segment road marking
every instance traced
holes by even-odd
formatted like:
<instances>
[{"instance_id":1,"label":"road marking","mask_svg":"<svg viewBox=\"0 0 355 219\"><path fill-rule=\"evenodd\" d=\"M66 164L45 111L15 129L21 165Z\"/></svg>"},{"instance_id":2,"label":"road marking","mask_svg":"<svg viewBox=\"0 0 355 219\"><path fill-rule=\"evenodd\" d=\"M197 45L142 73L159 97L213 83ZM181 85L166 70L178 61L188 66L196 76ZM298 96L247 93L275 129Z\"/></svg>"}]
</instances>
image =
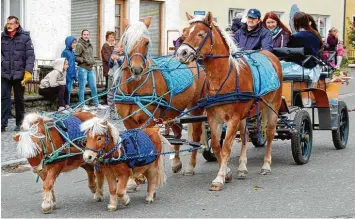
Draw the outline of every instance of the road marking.
<instances>
[{"instance_id":1,"label":"road marking","mask_svg":"<svg viewBox=\"0 0 355 219\"><path fill-rule=\"evenodd\" d=\"M341 94L338 96L344 98L347 97L355 96L355 92L353 92L351 93Z\"/></svg>"}]
</instances>

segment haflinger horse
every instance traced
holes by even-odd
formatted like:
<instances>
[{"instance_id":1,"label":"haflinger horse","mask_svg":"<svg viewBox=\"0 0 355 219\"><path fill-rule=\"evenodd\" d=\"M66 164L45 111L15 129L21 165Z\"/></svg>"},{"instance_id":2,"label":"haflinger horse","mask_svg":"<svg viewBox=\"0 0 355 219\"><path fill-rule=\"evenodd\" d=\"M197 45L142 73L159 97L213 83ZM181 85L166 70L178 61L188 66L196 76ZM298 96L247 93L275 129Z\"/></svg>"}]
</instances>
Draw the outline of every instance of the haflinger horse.
<instances>
[{"instance_id":1,"label":"haflinger horse","mask_svg":"<svg viewBox=\"0 0 355 219\"><path fill-rule=\"evenodd\" d=\"M53 148L56 150L62 147L65 142L58 130L54 127L50 127L47 132L45 129L45 124L52 122L52 118L48 118L37 113L29 113L24 118L24 120L21 126L21 132L20 132L12 138L17 142L18 142L17 151L20 156L26 158L31 166L34 173L35 173L40 177L43 182L43 201L41 206L43 213L51 213L56 206L56 199L53 188L56 180L60 173L70 171L79 167L82 167L87 172L88 178L88 185L90 189L94 194L94 199L97 201L103 201L103 193L102 189L104 180L103 174L99 172L95 172L94 167L84 162L82 156L77 148L73 147L70 148L70 153L77 153L79 154L60 160L54 160L54 162L46 164L45 159L53 152ZM79 112L72 115L83 121L90 119L95 116L93 114L86 112ZM68 154L68 148L65 148L62 152Z\"/></svg>"},{"instance_id":2,"label":"haflinger horse","mask_svg":"<svg viewBox=\"0 0 355 219\"><path fill-rule=\"evenodd\" d=\"M275 134L278 116L277 114L280 107L282 98L281 94L282 86L282 69L278 58L268 51L256 51L254 55L261 56L265 59L272 71L276 84L278 84L275 89L265 95L260 96L240 99L244 93L253 93L256 87L253 86L252 67L248 63L247 58L241 54L240 50L235 43L213 20L212 12L210 12L204 17L194 17L186 13L190 26L185 40L177 51L177 56L181 63L189 63L198 58L202 58L207 72L206 92L208 96L215 100L214 104L206 108L209 124L211 131L211 144L218 160L220 168L216 178L212 182L210 190L217 191L221 189L226 181L225 178L230 179L230 168L228 168L232 145L241 120L254 115L261 110L263 123L266 124L267 146L261 173L265 175L271 172L271 144ZM243 140L237 173L239 178L244 178L247 173L247 166L246 145ZM221 135L221 128L224 121L227 125L226 135L223 146L219 148L219 139ZM218 104L219 97L227 97L231 93L233 98ZM268 83L271 79L260 78ZM238 53L241 56L235 58Z\"/></svg>"},{"instance_id":3,"label":"haflinger horse","mask_svg":"<svg viewBox=\"0 0 355 219\"><path fill-rule=\"evenodd\" d=\"M113 211L117 209L117 196L122 204L128 205L130 201L130 197L126 193L126 188L129 177L136 178L142 174L146 177L148 182L146 203L151 204L154 200L156 187L165 183L166 179L164 168L164 155L161 155L163 142L167 146L171 146L167 140L159 134L158 128L147 128L143 130L136 129L119 132L115 126L104 119L95 117L81 124L81 130L86 132L87 137L86 148L83 155L85 162L92 164L96 164L107 180L110 194L110 201L108 205L108 210ZM142 156L142 158L133 158L133 156Z\"/></svg>"},{"instance_id":4,"label":"haflinger horse","mask_svg":"<svg viewBox=\"0 0 355 219\"><path fill-rule=\"evenodd\" d=\"M190 69L191 86L187 87L183 92L172 96L172 92L169 93L168 85L162 73L159 69L151 70L155 67L154 62L149 54L149 44L151 44L148 28L151 22L151 16L128 26L123 34L119 43L124 48L125 54L124 62L120 69L115 73L115 83L120 84L119 89L126 96L119 101L115 100L117 110L121 118L125 118L124 124L127 129L141 128L148 121L147 127L151 127L155 125L157 120L164 121L177 117L183 110L192 108L197 104L206 75L202 69L197 69L196 64L193 63L189 65ZM203 142L203 128L202 123L195 123L189 126L189 134L194 142ZM192 152L190 161L184 172L185 175L193 175L196 162L197 150ZM172 161L172 169L174 173L179 172L182 167L178 151ZM156 103L148 106L142 106L148 102L144 102L141 98L155 95ZM182 127L177 125L172 125L172 129L176 138L181 138ZM167 102L171 101L168 107L157 106L159 96ZM203 109L192 110L190 115L203 115ZM179 146L174 146L175 150L179 150ZM115 95L120 95L117 91ZM198 76L195 75L199 72ZM178 61L174 59L178 64ZM172 71L173 74L177 74Z\"/></svg>"}]
</instances>

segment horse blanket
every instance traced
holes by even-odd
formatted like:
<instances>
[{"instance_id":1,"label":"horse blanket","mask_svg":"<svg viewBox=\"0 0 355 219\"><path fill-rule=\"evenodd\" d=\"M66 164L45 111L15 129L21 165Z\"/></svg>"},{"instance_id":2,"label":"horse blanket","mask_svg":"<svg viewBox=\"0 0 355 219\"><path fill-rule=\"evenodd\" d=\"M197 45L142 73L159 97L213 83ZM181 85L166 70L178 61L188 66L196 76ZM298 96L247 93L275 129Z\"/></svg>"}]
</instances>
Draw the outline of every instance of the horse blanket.
<instances>
[{"instance_id":1,"label":"horse blanket","mask_svg":"<svg viewBox=\"0 0 355 219\"><path fill-rule=\"evenodd\" d=\"M155 147L153 143L149 137L145 132L138 129L134 129L132 130L120 131L120 136L122 140L121 145L122 143L123 156L128 160L128 164L130 168L132 168L147 165L155 161L157 157Z\"/></svg>"},{"instance_id":2,"label":"horse blanket","mask_svg":"<svg viewBox=\"0 0 355 219\"><path fill-rule=\"evenodd\" d=\"M173 58L165 57L154 57L153 62L157 65L152 69L156 69L161 71L164 78L166 82L168 88L171 93L171 95L175 95L179 94L183 92L193 84L194 80L194 78L190 70L186 65L182 64L177 60Z\"/></svg>"},{"instance_id":3,"label":"horse blanket","mask_svg":"<svg viewBox=\"0 0 355 219\"><path fill-rule=\"evenodd\" d=\"M267 94L272 91L277 90L280 86L280 82L276 72L270 60L264 55L258 52L254 52L250 53L247 53L243 55L243 56L247 62L251 69L252 73L254 89L254 95L258 97L263 96Z\"/></svg>"},{"instance_id":4,"label":"horse blanket","mask_svg":"<svg viewBox=\"0 0 355 219\"><path fill-rule=\"evenodd\" d=\"M64 133L65 137L69 138L70 140L74 140L79 138L85 136L85 133L80 131L80 126L82 122L80 119L74 116L72 116L68 118L62 121L61 120L62 124L61 125L59 121L57 124L58 128L60 128L63 133ZM66 141L65 138L64 140Z\"/></svg>"}]
</instances>

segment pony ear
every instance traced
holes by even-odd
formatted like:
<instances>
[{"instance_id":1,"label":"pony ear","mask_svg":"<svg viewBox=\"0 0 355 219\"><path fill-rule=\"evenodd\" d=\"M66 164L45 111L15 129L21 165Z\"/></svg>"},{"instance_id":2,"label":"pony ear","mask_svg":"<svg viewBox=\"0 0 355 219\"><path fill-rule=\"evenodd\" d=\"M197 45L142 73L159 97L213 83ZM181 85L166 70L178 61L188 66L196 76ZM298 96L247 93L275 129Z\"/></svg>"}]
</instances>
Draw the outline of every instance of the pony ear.
<instances>
[{"instance_id":1,"label":"pony ear","mask_svg":"<svg viewBox=\"0 0 355 219\"><path fill-rule=\"evenodd\" d=\"M210 25L212 24L213 20L213 16L211 12L209 11L206 16L205 18L205 22Z\"/></svg>"},{"instance_id":2,"label":"pony ear","mask_svg":"<svg viewBox=\"0 0 355 219\"><path fill-rule=\"evenodd\" d=\"M140 19L140 21L141 21L145 24L148 29L149 27L150 26L152 17L146 17L148 18Z\"/></svg>"},{"instance_id":3,"label":"pony ear","mask_svg":"<svg viewBox=\"0 0 355 219\"><path fill-rule=\"evenodd\" d=\"M17 134L13 136L13 140L17 142L19 142L20 135L18 134Z\"/></svg>"},{"instance_id":4,"label":"pony ear","mask_svg":"<svg viewBox=\"0 0 355 219\"><path fill-rule=\"evenodd\" d=\"M192 14L191 16L188 12L186 12L186 16L188 20L192 20L193 18Z\"/></svg>"}]
</instances>

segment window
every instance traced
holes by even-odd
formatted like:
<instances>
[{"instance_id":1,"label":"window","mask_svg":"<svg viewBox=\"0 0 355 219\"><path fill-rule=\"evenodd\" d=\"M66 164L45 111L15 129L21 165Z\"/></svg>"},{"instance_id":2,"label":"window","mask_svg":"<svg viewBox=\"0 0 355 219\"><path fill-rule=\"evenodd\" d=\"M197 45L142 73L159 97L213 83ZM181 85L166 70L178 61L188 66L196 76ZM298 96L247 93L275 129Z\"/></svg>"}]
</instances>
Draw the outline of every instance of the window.
<instances>
[{"instance_id":1,"label":"window","mask_svg":"<svg viewBox=\"0 0 355 219\"><path fill-rule=\"evenodd\" d=\"M7 22L7 18L11 15L18 17L21 25L23 27L25 26L24 15L24 0L2 0L1 3L1 12L2 16L1 21L1 29Z\"/></svg>"},{"instance_id":2,"label":"window","mask_svg":"<svg viewBox=\"0 0 355 219\"><path fill-rule=\"evenodd\" d=\"M284 13L285 12L277 11L271 11L273 12L281 19Z\"/></svg>"},{"instance_id":3,"label":"window","mask_svg":"<svg viewBox=\"0 0 355 219\"><path fill-rule=\"evenodd\" d=\"M229 9L228 22L230 28L232 25L232 20L236 17L238 13L243 13L245 9L233 8L231 8Z\"/></svg>"},{"instance_id":4,"label":"window","mask_svg":"<svg viewBox=\"0 0 355 219\"><path fill-rule=\"evenodd\" d=\"M316 15L312 14L311 16L313 17L317 24L318 30L320 34L323 38L326 38L327 34L327 30L330 29L330 24L329 20L330 16L320 15Z\"/></svg>"},{"instance_id":5,"label":"window","mask_svg":"<svg viewBox=\"0 0 355 219\"><path fill-rule=\"evenodd\" d=\"M123 30L122 23L123 25L123 16L124 2L122 1L116 0L115 9L115 38L117 42L118 42L121 36L121 34Z\"/></svg>"}]
</instances>

